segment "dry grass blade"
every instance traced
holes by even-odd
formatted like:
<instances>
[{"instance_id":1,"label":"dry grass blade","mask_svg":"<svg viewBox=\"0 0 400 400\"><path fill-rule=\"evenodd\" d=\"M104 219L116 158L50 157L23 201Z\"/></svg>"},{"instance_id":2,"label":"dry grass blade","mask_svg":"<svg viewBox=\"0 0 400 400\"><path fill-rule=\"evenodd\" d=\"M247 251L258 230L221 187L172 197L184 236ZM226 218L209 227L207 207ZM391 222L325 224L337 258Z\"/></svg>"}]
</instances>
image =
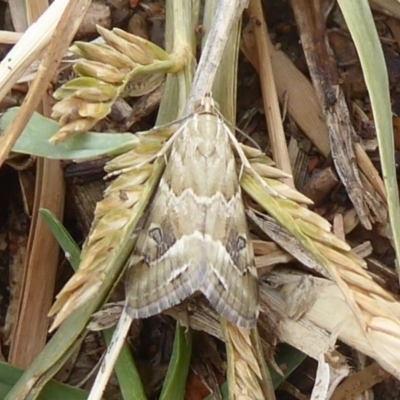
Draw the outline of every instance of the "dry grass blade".
<instances>
[{"instance_id":1,"label":"dry grass blade","mask_svg":"<svg viewBox=\"0 0 400 400\"><path fill-rule=\"evenodd\" d=\"M58 216L63 215L64 203L64 183L59 161L54 160L40 159L36 171L37 177L35 191L34 214L29 235L28 249L24 264L24 274L22 282L22 293L16 322L13 331L9 359L14 365L27 368L43 348L47 340L48 322L47 313L52 303L59 254L57 242L49 230L45 222L38 212L40 208L51 210Z\"/></svg>"},{"instance_id":2,"label":"dry grass blade","mask_svg":"<svg viewBox=\"0 0 400 400\"><path fill-rule=\"evenodd\" d=\"M18 43L9 53L7 58L3 60L0 66L0 99L3 99L15 83L29 66L38 56L49 41L68 3L68 0L57 0L47 10L37 22L35 25L31 25L25 33L3 32L2 36L7 40L8 36L19 38ZM20 31L24 31L26 27L24 26Z\"/></svg>"},{"instance_id":3,"label":"dry grass blade","mask_svg":"<svg viewBox=\"0 0 400 400\"><path fill-rule=\"evenodd\" d=\"M294 187L293 177L291 177L292 173L283 125L271 62L270 49L270 44L267 39L268 33L260 0L250 0L248 11L253 27L258 54L259 64L259 69L265 114L273 155L278 167L278 168L291 176L282 180L290 187Z\"/></svg>"}]
</instances>

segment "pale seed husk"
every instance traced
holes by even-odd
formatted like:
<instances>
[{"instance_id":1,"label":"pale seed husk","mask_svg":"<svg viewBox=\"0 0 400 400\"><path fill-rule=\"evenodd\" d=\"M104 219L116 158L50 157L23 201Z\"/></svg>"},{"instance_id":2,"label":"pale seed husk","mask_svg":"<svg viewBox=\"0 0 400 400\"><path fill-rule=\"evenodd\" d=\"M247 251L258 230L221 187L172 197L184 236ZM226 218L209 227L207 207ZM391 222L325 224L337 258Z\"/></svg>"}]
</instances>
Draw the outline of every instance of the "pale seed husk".
<instances>
[{"instance_id":1,"label":"pale seed husk","mask_svg":"<svg viewBox=\"0 0 400 400\"><path fill-rule=\"evenodd\" d=\"M76 42L68 49L73 53L85 59L96 61L113 66L122 72L126 71L126 73L133 69L136 65L130 58L119 52L112 47L106 44L102 44L82 42Z\"/></svg>"},{"instance_id":2,"label":"pale seed husk","mask_svg":"<svg viewBox=\"0 0 400 400\"><path fill-rule=\"evenodd\" d=\"M97 212L101 215L103 213L112 208L129 209L133 207L138 201L143 191L142 184L128 190L124 190L114 191L107 196L103 201L99 203Z\"/></svg>"},{"instance_id":3,"label":"pale seed husk","mask_svg":"<svg viewBox=\"0 0 400 400\"><path fill-rule=\"evenodd\" d=\"M130 190L138 185L144 184L151 175L153 169L151 165L146 164L140 168L134 170L120 175L117 179L114 180L113 184L106 188L104 192L105 196L114 191L126 190Z\"/></svg>"},{"instance_id":4,"label":"pale seed husk","mask_svg":"<svg viewBox=\"0 0 400 400\"><path fill-rule=\"evenodd\" d=\"M145 65L149 65L154 61L154 57L153 57L145 52L137 45L129 42L117 35L113 32L99 26L97 26L97 30L106 42L108 44L116 50L130 58L134 62L138 64Z\"/></svg>"},{"instance_id":5,"label":"pale seed husk","mask_svg":"<svg viewBox=\"0 0 400 400\"><path fill-rule=\"evenodd\" d=\"M169 54L162 49L158 46L153 43L152 42L140 37L129 33L118 28L114 28L113 31L115 34L127 41L138 46L147 56L157 60L168 60Z\"/></svg>"},{"instance_id":6,"label":"pale seed husk","mask_svg":"<svg viewBox=\"0 0 400 400\"><path fill-rule=\"evenodd\" d=\"M104 86L88 88L79 89L74 92L73 96L80 98L89 102L95 102L93 101L102 102L108 102L116 99L117 93L117 88L110 86L108 87Z\"/></svg>"},{"instance_id":7,"label":"pale seed husk","mask_svg":"<svg viewBox=\"0 0 400 400\"><path fill-rule=\"evenodd\" d=\"M79 110L80 106L85 102L81 99L70 96L58 102L53 106L51 116L53 119L60 120L60 118L71 118L76 118L79 114Z\"/></svg>"},{"instance_id":8,"label":"pale seed husk","mask_svg":"<svg viewBox=\"0 0 400 400\"><path fill-rule=\"evenodd\" d=\"M294 218L297 218L301 220L304 220L314 225L320 229L326 232L331 232L331 225L328 221L309 209L299 204L292 200L284 199L278 199L277 204L286 212Z\"/></svg>"},{"instance_id":9,"label":"pale seed husk","mask_svg":"<svg viewBox=\"0 0 400 400\"><path fill-rule=\"evenodd\" d=\"M79 108L78 112L79 116L92 119L98 120L98 121L104 118L108 115L111 110L112 103L111 102L107 103L108 102L96 103L90 103L85 101Z\"/></svg>"},{"instance_id":10,"label":"pale seed husk","mask_svg":"<svg viewBox=\"0 0 400 400\"><path fill-rule=\"evenodd\" d=\"M240 147L243 151L247 158L250 160L254 159L258 157L267 157L271 162L270 166L271 165L275 165L274 164L273 160L268 157L260 150L254 147L246 145L242 143L239 143Z\"/></svg>"},{"instance_id":11,"label":"pale seed husk","mask_svg":"<svg viewBox=\"0 0 400 400\"><path fill-rule=\"evenodd\" d=\"M61 100L66 98L72 95L85 99L85 97L76 95L79 91L94 89L100 90L99 91L100 96L106 96L107 99L115 97L117 93L116 87L110 84L91 77L79 77L71 80L66 83L54 92L53 97L57 100ZM89 99L92 100L97 100L95 99Z\"/></svg>"},{"instance_id":12,"label":"pale seed husk","mask_svg":"<svg viewBox=\"0 0 400 400\"><path fill-rule=\"evenodd\" d=\"M263 179L267 184L270 187L277 192L283 197L287 199L293 200L293 201L298 203L310 205L314 203L308 198L296 190L281 182L273 179L267 178L263 178Z\"/></svg>"},{"instance_id":13,"label":"pale seed husk","mask_svg":"<svg viewBox=\"0 0 400 400\"><path fill-rule=\"evenodd\" d=\"M251 165L252 167L261 177L266 178L276 179L285 178L290 178L291 176L292 175L288 174L281 170L263 163L257 162L253 162L255 161L251 160Z\"/></svg>"},{"instance_id":14,"label":"pale seed husk","mask_svg":"<svg viewBox=\"0 0 400 400\"><path fill-rule=\"evenodd\" d=\"M74 136L78 134L84 133L90 130L98 121L90 118L86 118L84 119L78 119L63 126L61 128L57 133L50 138L49 142L55 144L59 143L68 139L69 138Z\"/></svg>"},{"instance_id":15,"label":"pale seed husk","mask_svg":"<svg viewBox=\"0 0 400 400\"><path fill-rule=\"evenodd\" d=\"M314 224L299 218L295 221L302 231L310 237L330 247L345 251L350 251L351 249L349 245L345 242L338 238L330 232L328 232L325 230L321 229Z\"/></svg>"},{"instance_id":16,"label":"pale seed husk","mask_svg":"<svg viewBox=\"0 0 400 400\"><path fill-rule=\"evenodd\" d=\"M74 71L78 74L82 76L92 77L100 80L106 82L113 84L121 84L125 78L126 74L122 72L117 68L111 65L96 61L84 60L78 60L73 67Z\"/></svg>"},{"instance_id":17,"label":"pale seed husk","mask_svg":"<svg viewBox=\"0 0 400 400\"><path fill-rule=\"evenodd\" d=\"M349 251L343 251L345 252L338 251L323 243L314 240L313 243L316 249L318 249L326 258L339 265L346 265L346 264L350 265L354 264L359 266L359 273L363 275L366 271L361 267L365 267L365 261L360 258L355 257L355 258L348 258Z\"/></svg>"}]
</instances>

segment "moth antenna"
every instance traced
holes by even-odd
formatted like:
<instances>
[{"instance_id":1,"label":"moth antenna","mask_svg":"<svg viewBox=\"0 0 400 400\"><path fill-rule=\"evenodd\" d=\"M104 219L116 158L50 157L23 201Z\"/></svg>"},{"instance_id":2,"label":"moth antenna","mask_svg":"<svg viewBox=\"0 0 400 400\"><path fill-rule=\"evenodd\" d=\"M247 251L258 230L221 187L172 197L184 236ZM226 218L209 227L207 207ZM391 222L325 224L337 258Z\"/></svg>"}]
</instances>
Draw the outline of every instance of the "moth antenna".
<instances>
[{"instance_id":1,"label":"moth antenna","mask_svg":"<svg viewBox=\"0 0 400 400\"><path fill-rule=\"evenodd\" d=\"M244 166L242 162L240 169L238 178L240 182L244 169Z\"/></svg>"},{"instance_id":2,"label":"moth antenna","mask_svg":"<svg viewBox=\"0 0 400 400\"><path fill-rule=\"evenodd\" d=\"M240 146L236 138L229 127L226 124L226 131L230 140L234 147L239 157L242 162L242 166L244 166L250 169L251 170L253 170L243 150Z\"/></svg>"},{"instance_id":3,"label":"moth antenna","mask_svg":"<svg viewBox=\"0 0 400 400\"><path fill-rule=\"evenodd\" d=\"M262 151L260 147L256 141L245 132L239 128L235 126L232 125L224 116L220 111L219 108L219 104L211 97L211 93L209 91L201 101L201 105L204 105L204 100L207 99L206 105L210 105L211 103L211 107L218 116L218 117L224 121L227 126L234 130L238 132L252 143L258 150Z\"/></svg>"},{"instance_id":4,"label":"moth antenna","mask_svg":"<svg viewBox=\"0 0 400 400\"><path fill-rule=\"evenodd\" d=\"M270 194L279 197L283 197L279 193L268 185L254 169L251 165L239 143L234 135L226 124L226 131L242 163L241 170L241 174L246 167L259 182Z\"/></svg>"},{"instance_id":5,"label":"moth antenna","mask_svg":"<svg viewBox=\"0 0 400 400\"><path fill-rule=\"evenodd\" d=\"M132 318L126 313L126 304L123 309L117 326L100 367L99 371L91 391L87 400L101 400L105 389L116 362L126 338L132 322Z\"/></svg>"},{"instance_id":6,"label":"moth antenna","mask_svg":"<svg viewBox=\"0 0 400 400\"><path fill-rule=\"evenodd\" d=\"M214 106L215 111L218 116L224 121L227 126L238 132L244 137L250 141L258 150L262 151L261 147L258 144L255 140L244 131L237 127L232 125L222 114L219 109L218 106ZM214 105L218 104L215 101L214 100Z\"/></svg>"},{"instance_id":7,"label":"moth antenna","mask_svg":"<svg viewBox=\"0 0 400 400\"><path fill-rule=\"evenodd\" d=\"M103 179L106 180L113 177L118 176L122 174L127 173L136 169L138 169L153 161L158 158L158 153L155 154L144 161L134 166L123 168L119 170L108 173Z\"/></svg>"},{"instance_id":8,"label":"moth antenna","mask_svg":"<svg viewBox=\"0 0 400 400\"><path fill-rule=\"evenodd\" d=\"M111 172L104 177L104 181L105 180L118 175L129 172L142 167L160 157L165 156L171 147L176 138L180 135L187 123L187 118L184 118L179 121L183 121L183 122L159 151L144 161L134 166L121 169L120 170Z\"/></svg>"},{"instance_id":9,"label":"moth antenna","mask_svg":"<svg viewBox=\"0 0 400 400\"><path fill-rule=\"evenodd\" d=\"M249 135L244 131L237 127L235 127L235 131L237 131L239 133L253 144L255 148L256 148L261 151L263 151L262 150L258 143Z\"/></svg>"}]
</instances>

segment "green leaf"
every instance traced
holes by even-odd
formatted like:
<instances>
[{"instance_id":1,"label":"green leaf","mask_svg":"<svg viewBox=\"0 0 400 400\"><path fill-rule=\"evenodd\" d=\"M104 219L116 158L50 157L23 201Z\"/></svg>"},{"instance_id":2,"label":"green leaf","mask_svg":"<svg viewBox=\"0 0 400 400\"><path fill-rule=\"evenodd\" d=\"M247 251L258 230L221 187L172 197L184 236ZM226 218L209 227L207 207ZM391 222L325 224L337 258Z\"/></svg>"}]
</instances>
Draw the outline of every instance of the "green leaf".
<instances>
[{"instance_id":1,"label":"green leaf","mask_svg":"<svg viewBox=\"0 0 400 400\"><path fill-rule=\"evenodd\" d=\"M147 400L147 398L138 372L131 352L127 344L125 344L121 350L115 366L115 370L120 387L121 392L124 400ZM109 346L115 330L114 328L103 330L103 335L108 346Z\"/></svg>"},{"instance_id":2,"label":"green leaf","mask_svg":"<svg viewBox=\"0 0 400 400\"><path fill-rule=\"evenodd\" d=\"M53 235L56 239L60 246L63 250L65 254L71 265L75 271L78 269L80 260L80 250L79 248L69 233L62 224L56 217L52 212L46 209L41 209L40 213L46 222Z\"/></svg>"},{"instance_id":3,"label":"green leaf","mask_svg":"<svg viewBox=\"0 0 400 400\"><path fill-rule=\"evenodd\" d=\"M40 400L52 400L56 399L69 400L86 400L88 396L87 392L61 383L54 381L50 381L45 387L43 391L38 398ZM13 386L23 374L23 370L14 367L7 363L0 362L0 400L4 399Z\"/></svg>"},{"instance_id":4,"label":"green leaf","mask_svg":"<svg viewBox=\"0 0 400 400\"><path fill-rule=\"evenodd\" d=\"M179 400L184 398L187 378L189 370L192 348L192 343L191 332L187 328L181 327L177 324L175 334L172 357L169 364L167 374L163 386L162 392L160 396L160 400L171 400L169 399Z\"/></svg>"},{"instance_id":5,"label":"green leaf","mask_svg":"<svg viewBox=\"0 0 400 400\"><path fill-rule=\"evenodd\" d=\"M56 145L49 143L49 139L58 131L60 127L58 123L35 112L13 148L14 152L44 157L51 159L79 160L107 155L114 155L119 154L130 149L132 144L138 140L135 136L129 133L98 133L90 132L78 135L65 142ZM0 117L0 137L17 115L20 108L16 107L10 109Z\"/></svg>"}]
</instances>

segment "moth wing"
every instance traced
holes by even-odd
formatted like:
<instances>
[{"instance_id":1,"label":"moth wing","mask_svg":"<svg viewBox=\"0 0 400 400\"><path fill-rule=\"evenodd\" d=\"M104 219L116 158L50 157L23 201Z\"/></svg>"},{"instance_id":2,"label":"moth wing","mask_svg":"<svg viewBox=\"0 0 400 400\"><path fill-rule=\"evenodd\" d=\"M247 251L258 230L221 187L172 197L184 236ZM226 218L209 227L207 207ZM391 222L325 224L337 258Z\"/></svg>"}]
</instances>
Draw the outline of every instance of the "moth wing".
<instances>
[{"instance_id":1,"label":"moth wing","mask_svg":"<svg viewBox=\"0 0 400 400\"><path fill-rule=\"evenodd\" d=\"M127 273L126 282L127 310L131 318L145 318L159 313L166 309L178 304L183 300L193 294L204 280L206 275L206 263L203 262L204 268L199 268L198 261L201 247L201 236L198 232L193 234L183 235L178 216L181 212L183 199L173 196L169 189L168 185L163 177L160 182L159 187L150 209L147 221L138 239L134 255L143 257L141 262L129 266ZM191 202L189 207L195 207L195 203Z\"/></svg>"},{"instance_id":2,"label":"moth wing","mask_svg":"<svg viewBox=\"0 0 400 400\"><path fill-rule=\"evenodd\" d=\"M204 294L216 311L238 326L248 328L256 324L258 313L258 285L253 260L253 251L247 228L246 218L237 176L235 160L230 145L224 122L212 113L204 113L189 120L181 138L177 138L171 151L171 155L150 210L146 225L138 239L135 253L144 257L143 261L129 269L127 280L128 313L135 319L151 316L177 304L198 290Z\"/></svg>"},{"instance_id":3,"label":"moth wing","mask_svg":"<svg viewBox=\"0 0 400 400\"><path fill-rule=\"evenodd\" d=\"M150 267L145 261L133 266L128 270L127 283L127 312L133 318L145 318L158 314L164 310L176 305L191 295L196 291L196 281L194 277L199 277L199 271L194 261L186 258L182 258L182 252L178 248L183 245L189 245L185 239L183 239L177 243L177 248L167 257L162 257Z\"/></svg>"},{"instance_id":4,"label":"moth wing","mask_svg":"<svg viewBox=\"0 0 400 400\"><path fill-rule=\"evenodd\" d=\"M228 320L243 328L250 328L255 326L259 312L258 303L258 284L256 270L254 266L252 241L249 236L244 208L239 189L234 197L227 202L224 210L213 212L209 215L217 215L216 224L225 225L226 234L224 240L211 240L205 242L205 250L208 260L208 275L200 289L215 309ZM210 227L210 233L214 230Z\"/></svg>"}]
</instances>

